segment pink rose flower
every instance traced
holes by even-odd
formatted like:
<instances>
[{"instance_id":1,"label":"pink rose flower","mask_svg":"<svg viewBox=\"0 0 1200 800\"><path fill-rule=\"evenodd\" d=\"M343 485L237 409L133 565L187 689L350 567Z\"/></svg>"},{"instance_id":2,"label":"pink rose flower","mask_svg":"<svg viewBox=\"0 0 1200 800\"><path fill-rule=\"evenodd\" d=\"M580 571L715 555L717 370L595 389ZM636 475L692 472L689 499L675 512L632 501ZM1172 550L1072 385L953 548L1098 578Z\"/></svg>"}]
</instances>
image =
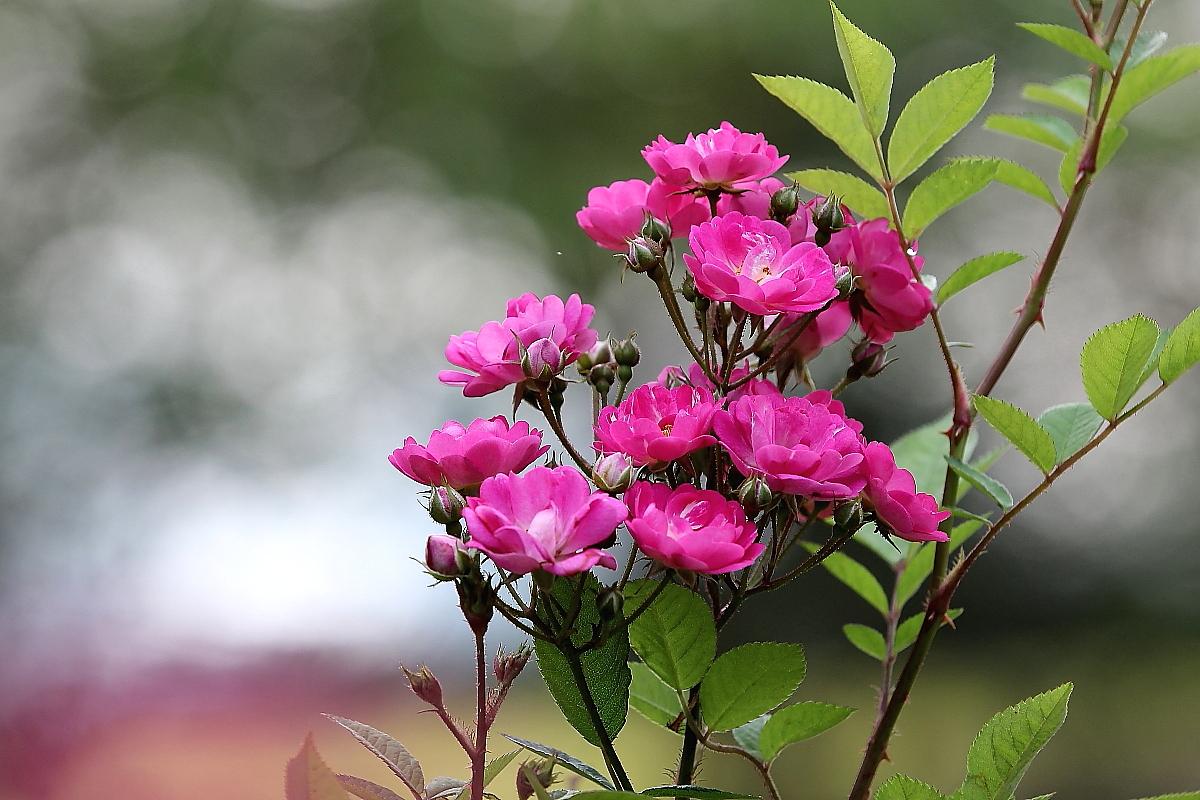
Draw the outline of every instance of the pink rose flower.
<instances>
[{"instance_id":1,"label":"pink rose flower","mask_svg":"<svg viewBox=\"0 0 1200 800\"><path fill-rule=\"evenodd\" d=\"M826 391L817 391L803 397L783 397L764 395L744 397L714 415L713 424L715 432L737 467L746 477L761 475L772 490L820 500L846 499L859 495L866 483L860 423L846 417L844 407Z\"/></svg>"},{"instance_id":2,"label":"pink rose flower","mask_svg":"<svg viewBox=\"0 0 1200 800\"><path fill-rule=\"evenodd\" d=\"M573 294L565 301L553 294L541 299L530 292L508 301L506 320L486 323L479 331L468 331L451 338L445 352L448 362L466 371L442 370L437 377L447 385L462 386L464 397L480 397L521 382L527 378L522 363L522 351L542 339L549 340L539 344L539 350L553 344L561 354L560 369L574 362L580 353L592 347L598 339L596 331L587 327L594 315L594 306L582 303L578 294Z\"/></svg>"},{"instance_id":3,"label":"pink rose flower","mask_svg":"<svg viewBox=\"0 0 1200 800\"><path fill-rule=\"evenodd\" d=\"M576 215L577 222L584 232L600 246L606 249L619 252L625 250L627 240L637 235L643 225L648 208L647 201L650 185L639 179L614 182L606 187L595 187L588 192L587 203Z\"/></svg>"},{"instance_id":4,"label":"pink rose flower","mask_svg":"<svg viewBox=\"0 0 1200 800\"><path fill-rule=\"evenodd\" d=\"M711 216L709 203L706 199L691 192L665 182L656 177L650 185L647 201L647 207L656 218L666 221L671 229L673 238L687 238L692 227L707 221Z\"/></svg>"},{"instance_id":5,"label":"pink rose flower","mask_svg":"<svg viewBox=\"0 0 1200 800\"><path fill-rule=\"evenodd\" d=\"M401 448L394 450L389 459L394 467L413 480L428 486L450 486L461 491L473 491L484 480L496 474L522 471L550 448L542 445L542 433L523 421L510 425L502 415L487 419L477 419L465 426L456 421L448 421L439 429L432 432L426 445L420 445L412 436L406 439Z\"/></svg>"},{"instance_id":6,"label":"pink rose flower","mask_svg":"<svg viewBox=\"0 0 1200 800\"><path fill-rule=\"evenodd\" d=\"M730 190L743 183L762 179L778 171L788 160L788 156L780 156L777 149L768 143L761 133L753 134L743 133L728 122L722 122L720 127L698 135L689 134L683 144L676 144L660 136L642 151L643 156L656 175L668 184L682 187L709 190Z\"/></svg>"},{"instance_id":7,"label":"pink rose flower","mask_svg":"<svg viewBox=\"0 0 1200 800\"><path fill-rule=\"evenodd\" d=\"M896 233L889 229L887 219L877 219L852 227L851 246L846 258L857 277L861 292L851 296L852 310L857 321L869 338L878 343L887 343L898 332L913 330L922 324L933 308L931 291L913 274ZM914 255L914 262L919 272L923 265L923 258ZM915 253L916 242L911 245Z\"/></svg>"},{"instance_id":8,"label":"pink rose flower","mask_svg":"<svg viewBox=\"0 0 1200 800\"><path fill-rule=\"evenodd\" d=\"M897 467L892 450L882 443L874 442L865 445L865 462L868 481L864 493L865 500L874 509L879 521L898 537L910 541L948 541L948 535L937 529L941 522L950 516L950 512L939 510L938 502L932 495L917 492L913 476L907 470Z\"/></svg>"},{"instance_id":9,"label":"pink rose flower","mask_svg":"<svg viewBox=\"0 0 1200 800\"><path fill-rule=\"evenodd\" d=\"M627 526L639 547L654 560L671 568L706 574L722 574L742 569L753 563L766 548L757 541L757 531L754 523L748 520L741 504L727 499L716 491L702 490L686 483L673 490L665 484L638 482L624 496L631 512Z\"/></svg>"},{"instance_id":10,"label":"pink rose flower","mask_svg":"<svg viewBox=\"0 0 1200 800\"><path fill-rule=\"evenodd\" d=\"M851 327L853 320L848 301L839 301L820 313L805 326L790 348L795 357L802 362L807 362L816 358L824 349L844 337ZM793 326L803 323L803 316L793 316L785 319L773 337L774 342L783 343L790 341L795 334Z\"/></svg>"},{"instance_id":11,"label":"pink rose flower","mask_svg":"<svg viewBox=\"0 0 1200 800\"><path fill-rule=\"evenodd\" d=\"M709 390L690 386L667 387L659 384L646 384L634 390L617 406L608 406L601 410L594 429L596 450L605 453L625 453L636 466L660 467L698 449L716 444L716 440L710 435L712 419L718 405Z\"/></svg>"},{"instance_id":12,"label":"pink rose flower","mask_svg":"<svg viewBox=\"0 0 1200 800\"><path fill-rule=\"evenodd\" d=\"M805 312L819 310L837 296L836 279L831 261L822 249L809 241L792 246L789 231L778 223L732 212L691 229L690 242L692 253L684 255L684 261L695 279L697 292L714 301L730 301L749 313L761 315L789 312Z\"/></svg>"},{"instance_id":13,"label":"pink rose flower","mask_svg":"<svg viewBox=\"0 0 1200 800\"><path fill-rule=\"evenodd\" d=\"M685 369L678 365L670 365L662 369L656 379L659 384L670 387L685 385L697 387L715 394L716 388L699 365L693 362ZM750 394L765 394L782 395L780 389L771 381L760 378L753 378L727 396L731 400ZM730 383L735 383L744 378L752 371L749 362L744 362L731 370Z\"/></svg>"},{"instance_id":14,"label":"pink rose flower","mask_svg":"<svg viewBox=\"0 0 1200 800\"><path fill-rule=\"evenodd\" d=\"M563 466L558 468L536 467L524 475L497 475L483 482L478 497L469 498L464 514L470 537L465 547L485 552L498 566L522 576L538 569L562 576L585 572L598 564L611 569L616 567L616 559L595 546L610 537L628 515L624 503L601 492L594 492L583 475L573 468Z\"/></svg>"}]
</instances>

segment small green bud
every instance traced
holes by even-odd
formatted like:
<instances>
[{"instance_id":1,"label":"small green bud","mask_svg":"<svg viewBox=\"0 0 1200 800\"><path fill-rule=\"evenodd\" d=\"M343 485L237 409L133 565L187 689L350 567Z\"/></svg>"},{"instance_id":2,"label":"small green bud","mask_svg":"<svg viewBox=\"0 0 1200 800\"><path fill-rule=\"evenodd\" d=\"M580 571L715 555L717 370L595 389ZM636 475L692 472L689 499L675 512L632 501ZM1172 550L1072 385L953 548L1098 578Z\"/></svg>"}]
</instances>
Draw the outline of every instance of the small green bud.
<instances>
[{"instance_id":1,"label":"small green bud","mask_svg":"<svg viewBox=\"0 0 1200 800\"><path fill-rule=\"evenodd\" d=\"M465 499L459 491L451 487L445 486L439 486L432 489L430 497L429 512L432 519L440 525L449 525L461 519L462 511L465 507L466 503Z\"/></svg>"},{"instance_id":2,"label":"small green bud","mask_svg":"<svg viewBox=\"0 0 1200 800\"><path fill-rule=\"evenodd\" d=\"M775 499L775 495L761 476L751 476L743 481L739 487L737 495L739 500L749 515L753 516L770 507Z\"/></svg>"},{"instance_id":3,"label":"small green bud","mask_svg":"<svg viewBox=\"0 0 1200 800\"><path fill-rule=\"evenodd\" d=\"M841 207L841 199L836 195L831 193L821 204L814 206L812 213L812 220L817 230L814 235L814 242L819 246L824 246L830 242L833 233L843 229L845 225L844 214Z\"/></svg>"},{"instance_id":4,"label":"small green bud","mask_svg":"<svg viewBox=\"0 0 1200 800\"><path fill-rule=\"evenodd\" d=\"M861 505L858 501L854 501L837 506L834 512L834 518L836 525L840 528L847 530L856 530L862 526L863 518L863 510Z\"/></svg>"},{"instance_id":5,"label":"small green bud","mask_svg":"<svg viewBox=\"0 0 1200 800\"><path fill-rule=\"evenodd\" d=\"M640 236L655 243L664 244L670 241L672 231L666 222L656 218L647 212L644 224L640 230Z\"/></svg>"},{"instance_id":6,"label":"small green bud","mask_svg":"<svg viewBox=\"0 0 1200 800\"><path fill-rule=\"evenodd\" d=\"M640 362L641 352L636 343L633 336L616 343L613 349L614 357L618 365L631 367L635 366Z\"/></svg>"},{"instance_id":7,"label":"small green bud","mask_svg":"<svg viewBox=\"0 0 1200 800\"><path fill-rule=\"evenodd\" d=\"M770 213L773 220L785 224L796 212L799 206L798 187L795 183L790 186L786 186L778 190L771 196L770 205Z\"/></svg>"},{"instance_id":8,"label":"small green bud","mask_svg":"<svg viewBox=\"0 0 1200 800\"><path fill-rule=\"evenodd\" d=\"M649 272L661 265L664 252L663 247L657 242L643 236L639 236L629 241L625 259L628 266L632 271L639 273Z\"/></svg>"}]
</instances>

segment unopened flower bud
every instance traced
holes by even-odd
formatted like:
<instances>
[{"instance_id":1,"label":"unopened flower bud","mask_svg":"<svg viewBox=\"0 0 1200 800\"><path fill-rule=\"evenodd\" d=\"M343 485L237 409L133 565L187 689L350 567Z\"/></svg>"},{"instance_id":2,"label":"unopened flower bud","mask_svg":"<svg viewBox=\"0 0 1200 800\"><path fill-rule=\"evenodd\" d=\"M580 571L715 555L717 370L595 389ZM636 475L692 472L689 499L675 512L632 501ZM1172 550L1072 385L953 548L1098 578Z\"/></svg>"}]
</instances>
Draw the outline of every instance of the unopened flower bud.
<instances>
[{"instance_id":1,"label":"unopened flower bud","mask_svg":"<svg viewBox=\"0 0 1200 800\"><path fill-rule=\"evenodd\" d=\"M465 498L459 491L449 486L437 486L432 489L430 497L429 512L433 520L440 525L450 525L461 519L462 511L466 504Z\"/></svg>"},{"instance_id":2,"label":"unopened flower bud","mask_svg":"<svg viewBox=\"0 0 1200 800\"><path fill-rule=\"evenodd\" d=\"M615 373L611 366L604 364L599 364L591 369L588 374L588 382L602 395L606 395L611 387L616 377Z\"/></svg>"},{"instance_id":3,"label":"unopened flower bud","mask_svg":"<svg viewBox=\"0 0 1200 800\"><path fill-rule=\"evenodd\" d=\"M662 246L657 242L642 235L629 241L625 259L628 266L632 271L639 273L648 272L660 266L664 252Z\"/></svg>"},{"instance_id":4,"label":"unopened flower bud","mask_svg":"<svg viewBox=\"0 0 1200 800\"><path fill-rule=\"evenodd\" d=\"M814 207L812 213L812 220L817 230L814 236L814 241L817 245L822 247L830 242L832 234L846 227L840 199L837 195L829 194L822 203Z\"/></svg>"},{"instance_id":5,"label":"unopened flower bud","mask_svg":"<svg viewBox=\"0 0 1200 800\"><path fill-rule=\"evenodd\" d=\"M607 365L613 362L612 348L607 340L602 339L598 341L587 353L591 366Z\"/></svg>"},{"instance_id":6,"label":"unopened flower bud","mask_svg":"<svg viewBox=\"0 0 1200 800\"><path fill-rule=\"evenodd\" d=\"M537 794L537 789L545 790L556 781L553 770L556 762L552 759L534 759L524 762L518 772L516 779L516 788L518 800L527 800Z\"/></svg>"},{"instance_id":7,"label":"unopened flower bud","mask_svg":"<svg viewBox=\"0 0 1200 800\"><path fill-rule=\"evenodd\" d=\"M681 287L681 295L690 303L695 303L699 296L697 292L694 278L690 272L683 279Z\"/></svg>"},{"instance_id":8,"label":"unopened flower bud","mask_svg":"<svg viewBox=\"0 0 1200 800\"><path fill-rule=\"evenodd\" d=\"M611 494L619 494L629 488L636 476L637 470L627 456L622 453L612 453L599 458L593 467L592 478L598 488Z\"/></svg>"},{"instance_id":9,"label":"unopened flower bud","mask_svg":"<svg viewBox=\"0 0 1200 800\"><path fill-rule=\"evenodd\" d=\"M743 481L738 490L738 499L746 510L752 516L771 506L775 499L774 494L761 476L751 476Z\"/></svg>"},{"instance_id":10,"label":"unopened flower bud","mask_svg":"<svg viewBox=\"0 0 1200 800\"><path fill-rule=\"evenodd\" d=\"M671 237L671 230L668 224L647 212L645 221L640 231L640 236L648 240L661 244L668 242Z\"/></svg>"},{"instance_id":11,"label":"unopened flower bud","mask_svg":"<svg viewBox=\"0 0 1200 800\"><path fill-rule=\"evenodd\" d=\"M597 595L596 600L598 614L602 623L609 623L622 619L624 600L623 594L617 586L603 587Z\"/></svg>"},{"instance_id":12,"label":"unopened flower bud","mask_svg":"<svg viewBox=\"0 0 1200 800\"><path fill-rule=\"evenodd\" d=\"M849 503L845 503L837 507L834 512L834 518L836 525L840 528L847 530L856 530L862 526L863 518L863 512L861 504L858 500Z\"/></svg>"},{"instance_id":13,"label":"unopened flower bud","mask_svg":"<svg viewBox=\"0 0 1200 800\"><path fill-rule=\"evenodd\" d=\"M522 358L521 364L525 375L533 380L548 380L562 370L564 357L562 351L552 339L543 338L535 341L527 348Z\"/></svg>"},{"instance_id":14,"label":"unopened flower bud","mask_svg":"<svg viewBox=\"0 0 1200 800\"><path fill-rule=\"evenodd\" d=\"M838 293L839 299L846 299L853 292L855 285L855 277L850 267L846 265L836 265L834 269L836 280L836 286Z\"/></svg>"},{"instance_id":15,"label":"unopened flower bud","mask_svg":"<svg viewBox=\"0 0 1200 800\"><path fill-rule=\"evenodd\" d=\"M498 681L504 685L509 685L520 675L532 655L532 651L526 644L522 644L517 650L511 653L504 653L503 650L498 651L493 664L494 673Z\"/></svg>"},{"instance_id":16,"label":"unopened flower bud","mask_svg":"<svg viewBox=\"0 0 1200 800\"><path fill-rule=\"evenodd\" d=\"M770 215L775 221L785 224L796 212L799 206L799 197L797 184L780 188L771 196L770 205Z\"/></svg>"},{"instance_id":17,"label":"unopened flower bud","mask_svg":"<svg viewBox=\"0 0 1200 800\"><path fill-rule=\"evenodd\" d=\"M460 608L472 631L479 635L484 634L494 613L494 590L489 580L476 569L455 583L460 601Z\"/></svg>"},{"instance_id":18,"label":"unopened flower bud","mask_svg":"<svg viewBox=\"0 0 1200 800\"><path fill-rule=\"evenodd\" d=\"M402 665L402 669L407 677L411 690L419 698L435 708L443 708L443 697L442 688L438 680L426 666L422 665L415 672Z\"/></svg>"},{"instance_id":19,"label":"unopened flower bud","mask_svg":"<svg viewBox=\"0 0 1200 800\"><path fill-rule=\"evenodd\" d=\"M865 340L854 347L851 355L852 363L846 374L854 380L864 377L872 377L879 374L887 365L885 348L880 344Z\"/></svg>"},{"instance_id":20,"label":"unopened flower bud","mask_svg":"<svg viewBox=\"0 0 1200 800\"><path fill-rule=\"evenodd\" d=\"M618 379L621 383L626 384L632 381L633 373L632 367L621 365L617 367L616 373Z\"/></svg>"},{"instance_id":21,"label":"unopened flower bud","mask_svg":"<svg viewBox=\"0 0 1200 800\"><path fill-rule=\"evenodd\" d=\"M425 563L429 574L440 580L451 580L469 574L472 568L472 561L470 556L463 548L461 539L448 534L433 534L427 539L425 557Z\"/></svg>"},{"instance_id":22,"label":"unopened flower bud","mask_svg":"<svg viewBox=\"0 0 1200 800\"><path fill-rule=\"evenodd\" d=\"M637 366L641 358L641 352L635 341L634 336L628 338L617 342L613 348L613 355L618 365L632 367Z\"/></svg>"}]
</instances>

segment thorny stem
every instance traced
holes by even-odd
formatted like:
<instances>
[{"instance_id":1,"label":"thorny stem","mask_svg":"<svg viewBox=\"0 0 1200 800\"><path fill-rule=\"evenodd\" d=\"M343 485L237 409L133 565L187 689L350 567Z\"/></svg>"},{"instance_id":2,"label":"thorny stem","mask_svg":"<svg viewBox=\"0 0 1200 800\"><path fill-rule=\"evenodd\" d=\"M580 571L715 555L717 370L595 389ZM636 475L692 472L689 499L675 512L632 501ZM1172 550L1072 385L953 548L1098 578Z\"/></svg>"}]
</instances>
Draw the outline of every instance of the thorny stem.
<instances>
[{"instance_id":1,"label":"thorny stem","mask_svg":"<svg viewBox=\"0 0 1200 800\"><path fill-rule=\"evenodd\" d=\"M701 367L705 374L715 386L718 382L707 360L700 352L690 335L671 284L669 274L660 266L653 274L653 279L658 289L668 313L681 340L694 360Z\"/></svg>"},{"instance_id":2,"label":"thorny stem","mask_svg":"<svg viewBox=\"0 0 1200 800\"><path fill-rule=\"evenodd\" d=\"M798 340L810 323L815 319L819 312L813 312L808 314L795 326L795 330L784 343L773 348L770 356L745 376L727 386L727 391L732 392L774 367L783 353L787 352Z\"/></svg>"},{"instance_id":3,"label":"thorny stem","mask_svg":"<svg viewBox=\"0 0 1200 800\"><path fill-rule=\"evenodd\" d=\"M476 720L475 745L470 753L471 763L471 800L484 800L484 772L486 764L486 742L488 731L486 662L484 644L484 632L475 631L476 653Z\"/></svg>"},{"instance_id":4,"label":"thorny stem","mask_svg":"<svg viewBox=\"0 0 1200 800\"><path fill-rule=\"evenodd\" d=\"M702 744L705 748L716 752L740 756L750 762L759 774L770 800L781 800L781 796L773 777L770 773L770 764L761 760L741 747L726 744L712 740L709 734L703 730L703 725L689 710L689 705L680 692L680 700L683 705L686 725L685 734L690 732L694 740Z\"/></svg>"},{"instance_id":5,"label":"thorny stem","mask_svg":"<svg viewBox=\"0 0 1200 800\"><path fill-rule=\"evenodd\" d=\"M554 410L547 393L543 391L537 394L538 407L546 418L550 426L571 458L586 475L591 476L594 466L578 452L568 437L563 426L561 419Z\"/></svg>"}]
</instances>

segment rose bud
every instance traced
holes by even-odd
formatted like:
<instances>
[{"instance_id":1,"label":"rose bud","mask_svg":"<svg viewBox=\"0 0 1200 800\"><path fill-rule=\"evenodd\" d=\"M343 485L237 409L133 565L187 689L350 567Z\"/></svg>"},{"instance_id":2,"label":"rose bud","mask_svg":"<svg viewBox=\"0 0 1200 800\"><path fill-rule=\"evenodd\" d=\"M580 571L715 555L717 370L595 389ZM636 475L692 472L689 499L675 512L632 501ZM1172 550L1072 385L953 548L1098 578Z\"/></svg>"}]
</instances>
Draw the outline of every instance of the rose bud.
<instances>
[{"instance_id":1,"label":"rose bud","mask_svg":"<svg viewBox=\"0 0 1200 800\"><path fill-rule=\"evenodd\" d=\"M662 244L670 240L672 231L668 224L647 212L646 217L640 232L641 237L656 243Z\"/></svg>"},{"instance_id":2,"label":"rose bud","mask_svg":"<svg viewBox=\"0 0 1200 800\"><path fill-rule=\"evenodd\" d=\"M632 367L637 366L640 361L641 356L641 352L632 335L629 338L616 343L613 349L614 357L618 365L623 366Z\"/></svg>"},{"instance_id":3,"label":"rose bud","mask_svg":"<svg viewBox=\"0 0 1200 800\"><path fill-rule=\"evenodd\" d=\"M457 537L446 534L433 534L427 540L425 562L429 573L440 580L451 580L466 575L470 570L470 557L462 547L462 542Z\"/></svg>"},{"instance_id":4,"label":"rose bud","mask_svg":"<svg viewBox=\"0 0 1200 800\"><path fill-rule=\"evenodd\" d=\"M593 468L592 478L598 488L610 494L619 494L628 488L636 477L637 470L626 455L622 453L611 453L598 459Z\"/></svg>"},{"instance_id":5,"label":"rose bud","mask_svg":"<svg viewBox=\"0 0 1200 800\"><path fill-rule=\"evenodd\" d=\"M775 501L775 495L761 476L751 476L743 481L738 490L738 498L748 514L754 515L767 508Z\"/></svg>"},{"instance_id":6,"label":"rose bud","mask_svg":"<svg viewBox=\"0 0 1200 800\"><path fill-rule=\"evenodd\" d=\"M437 678L423 665L419 667L417 671L412 671L402 665L402 669L406 675L411 689L416 696L435 708L443 708L443 697L442 688Z\"/></svg>"},{"instance_id":7,"label":"rose bud","mask_svg":"<svg viewBox=\"0 0 1200 800\"><path fill-rule=\"evenodd\" d=\"M534 380L548 380L562 370L564 357L560 348L551 339L543 338L535 341L529 346L522 360L522 367L525 375Z\"/></svg>"},{"instance_id":8,"label":"rose bud","mask_svg":"<svg viewBox=\"0 0 1200 800\"><path fill-rule=\"evenodd\" d=\"M501 684L510 685L521 673L533 653L527 645L522 644L517 650L511 653L498 652L493 665L496 678Z\"/></svg>"},{"instance_id":9,"label":"rose bud","mask_svg":"<svg viewBox=\"0 0 1200 800\"><path fill-rule=\"evenodd\" d=\"M434 521L442 525L450 525L460 520L462 511L466 504L465 498L458 490L447 486L433 487L430 498L429 513Z\"/></svg>"},{"instance_id":10,"label":"rose bud","mask_svg":"<svg viewBox=\"0 0 1200 800\"><path fill-rule=\"evenodd\" d=\"M795 214L799 206L798 188L795 183L790 186L786 186L773 193L770 199L770 214L772 219L783 224L787 224L788 220Z\"/></svg>"},{"instance_id":11,"label":"rose bud","mask_svg":"<svg viewBox=\"0 0 1200 800\"><path fill-rule=\"evenodd\" d=\"M556 781L553 771L555 764L554 759L533 759L522 764L516 778L516 792L519 800L527 800L537 794L537 789L544 791Z\"/></svg>"}]
</instances>

